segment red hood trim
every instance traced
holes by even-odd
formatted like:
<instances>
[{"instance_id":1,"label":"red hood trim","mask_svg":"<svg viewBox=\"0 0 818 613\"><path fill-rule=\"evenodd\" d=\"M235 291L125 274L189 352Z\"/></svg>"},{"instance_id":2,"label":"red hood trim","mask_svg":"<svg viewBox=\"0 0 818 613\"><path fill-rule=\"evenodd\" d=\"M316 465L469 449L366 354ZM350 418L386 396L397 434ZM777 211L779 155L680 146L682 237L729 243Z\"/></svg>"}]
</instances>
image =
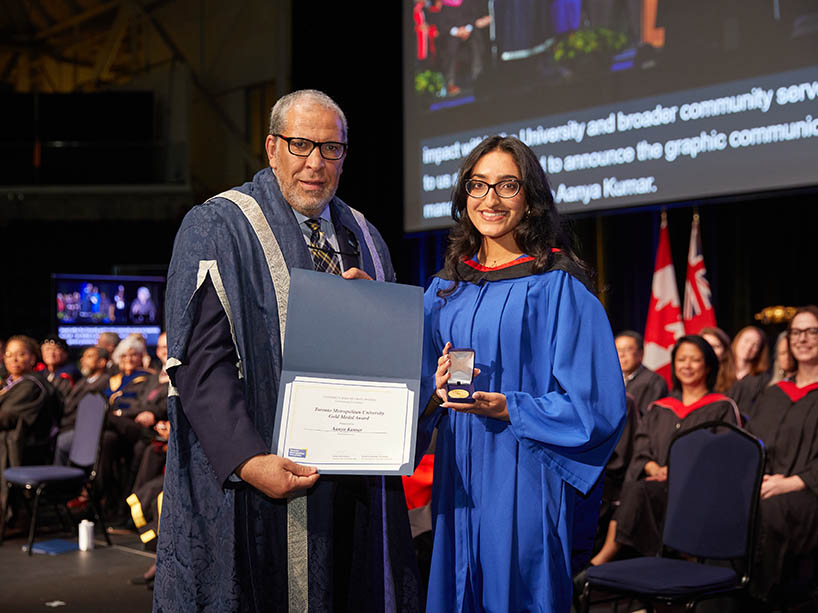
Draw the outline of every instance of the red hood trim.
<instances>
[{"instance_id":1,"label":"red hood trim","mask_svg":"<svg viewBox=\"0 0 818 613\"><path fill-rule=\"evenodd\" d=\"M797 402L806 396L809 392L818 388L818 382L810 384L800 388L792 381L781 381L776 384L791 400L793 403Z\"/></svg>"},{"instance_id":2,"label":"red hood trim","mask_svg":"<svg viewBox=\"0 0 818 613\"><path fill-rule=\"evenodd\" d=\"M671 410L681 419L683 419L696 410L714 402L729 400L728 396L718 393L709 393L697 401L689 405L684 405L681 400L669 396L656 401L655 404Z\"/></svg>"}]
</instances>

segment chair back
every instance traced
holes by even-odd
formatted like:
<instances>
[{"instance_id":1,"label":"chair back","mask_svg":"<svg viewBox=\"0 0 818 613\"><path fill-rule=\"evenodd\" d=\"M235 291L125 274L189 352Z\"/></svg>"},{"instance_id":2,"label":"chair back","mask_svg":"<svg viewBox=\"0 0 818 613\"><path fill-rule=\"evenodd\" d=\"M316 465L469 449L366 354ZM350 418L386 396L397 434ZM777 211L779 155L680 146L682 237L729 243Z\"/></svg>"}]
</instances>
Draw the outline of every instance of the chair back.
<instances>
[{"instance_id":1,"label":"chair back","mask_svg":"<svg viewBox=\"0 0 818 613\"><path fill-rule=\"evenodd\" d=\"M78 405L73 439L69 456L70 461L77 466L88 469L94 466L97 459L99 446L108 406L105 397L98 393L89 393L82 398Z\"/></svg>"},{"instance_id":2,"label":"chair back","mask_svg":"<svg viewBox=\"0 0 818 613\"><path fill-rule=\"evenodd\" d=\"M755 519L757 513L765 456L763 442L737 427L723 422L707 422L679 434L671 443L668 465L668 502L662 543L677 550L697 557L722 560L749 557L753 547Z\"/></svg>"}]
</instances>

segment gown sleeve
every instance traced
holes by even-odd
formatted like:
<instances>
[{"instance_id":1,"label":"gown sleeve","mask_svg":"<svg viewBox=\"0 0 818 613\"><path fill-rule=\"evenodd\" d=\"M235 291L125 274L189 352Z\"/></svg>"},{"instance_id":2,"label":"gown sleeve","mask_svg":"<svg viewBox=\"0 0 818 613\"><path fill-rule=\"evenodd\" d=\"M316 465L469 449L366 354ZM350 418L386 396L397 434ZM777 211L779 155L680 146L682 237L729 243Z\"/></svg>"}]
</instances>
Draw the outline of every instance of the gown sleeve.
<instances>
[{"instance_id":1,"label":"gown sleeve","mask_svg":"<svg viewBox=\"0 0 818 613\"><path fill-rule=\"evenodd\" d=\"M424 297L424 337L422 351L423 359L421 375L421 384L419 408L419 423L416 448L416 458L418 463L430 443L435 429L441 417L447 411L432 399L435 392L435 372L437 368L437 362L443 347L439 337L437 322L437 311L435 305L436 293L440 287L438 279L434 278Z\"/></svg>"},{"instance_id":2,"label":"gown sleeve","mask_svg":"<svg viewBox=\"0 0 818 613\"><path fill-rule=\"evenodd\" d=\"M227 318L209 277L199 290L201 294L188 347L186 363L171 369L169 374L178 390L183 411L200 441L207 457L221 483L226 484L239 464L255 455L270 452L248 415L241 381L238 379L236 366L237 358Z\"/></svg>"},{"instance_id":3,"label":"gown sleeve","mask_svg":"<svg viewBox=\"0 0 818 613\"><path fill-rule=\"evenodd\" d=\"M624 384L610 326L602 305L578 280L565 272L552 272L557 278L548 284L543 296L529 302L526 317L530 323L531 353L548 352L545 356L532 356L533 362L552 365L551 375L555 381L551 391L536 396L524 391L505 391L512 430L519 441L546 465L583 494L588 491L600 475L622 432L626 414L626 400Z\"/></svg>"},{"instance_id":4,"label":"gown sleeve","mask_svg":"<svg viewBox=\"0 0 818 613\"><path fill-rule=\"evenodd\" d=\"M650 461L656 461L657 455L652 443L653 439L651 434L656 428L655 423L660 414L660 410L654 409L647 411L643 417L634 437L634 445L633 454L626 475L626 480L636 480L645 477L644 470L645 465Z\"/></svg>"}]
</instances>

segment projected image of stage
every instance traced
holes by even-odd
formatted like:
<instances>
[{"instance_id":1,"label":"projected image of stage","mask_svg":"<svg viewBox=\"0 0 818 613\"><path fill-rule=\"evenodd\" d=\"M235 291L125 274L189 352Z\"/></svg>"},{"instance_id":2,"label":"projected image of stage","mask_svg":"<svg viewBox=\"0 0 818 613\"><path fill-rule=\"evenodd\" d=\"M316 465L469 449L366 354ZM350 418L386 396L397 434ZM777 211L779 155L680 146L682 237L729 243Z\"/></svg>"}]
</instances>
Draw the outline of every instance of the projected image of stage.
<instances>
[{"instance_id":1,"label":"projected image of stage","mask_svg":"<svg viewBox=\"0 0 818 613\"><path fill-rule=\"evenodd\" d=\"M526 0L447 0L430 3L418 2L406 14L406 117L405 230L412 231L443 227L449 223L449 197L460 161L485 136L496 133L515 135L535 150L550 177L557 202L563 212L618 208L796 187L815 184L814 159L818 158L818 19L814 3L753 0L745 3L660 2L653 0L530 2Z\"/></svg>"}]
</instances>

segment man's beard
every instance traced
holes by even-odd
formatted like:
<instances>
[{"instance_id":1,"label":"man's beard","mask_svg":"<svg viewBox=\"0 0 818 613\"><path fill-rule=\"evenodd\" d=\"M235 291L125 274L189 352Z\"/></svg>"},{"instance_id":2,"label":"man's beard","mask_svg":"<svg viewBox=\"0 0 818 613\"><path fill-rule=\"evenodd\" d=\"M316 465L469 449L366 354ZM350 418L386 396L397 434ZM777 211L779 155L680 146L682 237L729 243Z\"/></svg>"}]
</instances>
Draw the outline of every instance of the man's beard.
<instances>
[{"instance_id":1,"label":"man's beard","mask_svg":"<svg viewBox=\"0 0 818 613\"><path fill-rule=\"evenodd\" d=\"M319 216L323 211L327 204L331 201L335 194L335 190L333 190L327 195L325 194L316 198L305 197L294 190L286 190L282 189L282 193L289 204L297 211L303 215L311 218Z\"/></svg>"},{"instance_id":2,"label":"man's beard","mask_svg":"<svg viewBox=\"0 0 818 613\"><path fill-rule=\"evenodd\" d=\"M297 179L291 179L286 182L282 181L280 177L276 177L278 181L281 192L285 199L292 208L303 215L310 218L318 217L323 211L326 206L334 197L337 189L337 185L327 193L325 189L310 195L305 194L299 190Z\"/></svg>"}]
</instances>

